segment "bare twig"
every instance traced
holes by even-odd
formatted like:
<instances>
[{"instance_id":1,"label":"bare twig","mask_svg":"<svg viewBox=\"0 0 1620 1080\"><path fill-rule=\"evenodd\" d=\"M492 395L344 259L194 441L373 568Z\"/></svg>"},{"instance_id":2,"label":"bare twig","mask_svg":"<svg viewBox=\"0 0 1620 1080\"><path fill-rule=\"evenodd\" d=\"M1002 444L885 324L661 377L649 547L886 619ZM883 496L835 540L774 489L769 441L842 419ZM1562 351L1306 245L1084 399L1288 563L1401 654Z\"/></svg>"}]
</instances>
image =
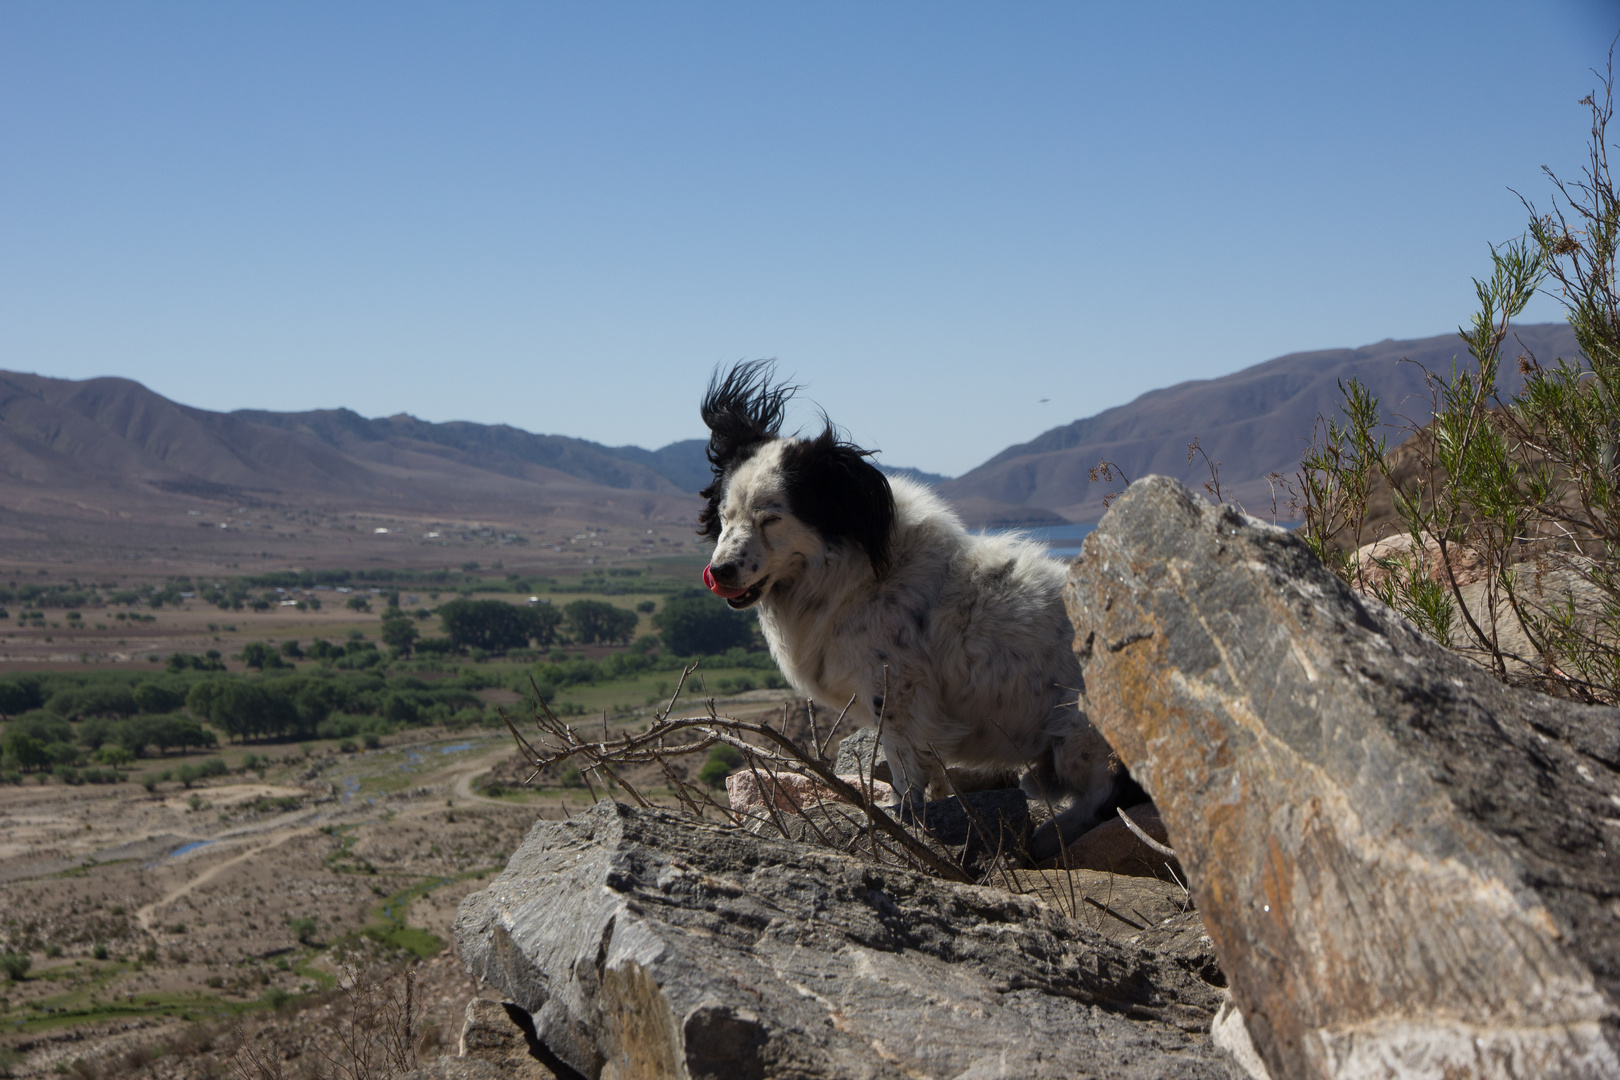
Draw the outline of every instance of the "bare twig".
<instances>
[{"instance_id":1,"label":"bare twig","mask_svg":"<svg viewBox=\"0 0 1620 1080\"><path fill-rule=\"evenodd\" d=\"M1169 858L1177 858L1175 851L1171 848L1157 841L1150 836L1136 823L1128 816L1122 807L1116 807L1117 814L1131 832L1140 840L1154 851Z\"/></svg>"}]
</instances>

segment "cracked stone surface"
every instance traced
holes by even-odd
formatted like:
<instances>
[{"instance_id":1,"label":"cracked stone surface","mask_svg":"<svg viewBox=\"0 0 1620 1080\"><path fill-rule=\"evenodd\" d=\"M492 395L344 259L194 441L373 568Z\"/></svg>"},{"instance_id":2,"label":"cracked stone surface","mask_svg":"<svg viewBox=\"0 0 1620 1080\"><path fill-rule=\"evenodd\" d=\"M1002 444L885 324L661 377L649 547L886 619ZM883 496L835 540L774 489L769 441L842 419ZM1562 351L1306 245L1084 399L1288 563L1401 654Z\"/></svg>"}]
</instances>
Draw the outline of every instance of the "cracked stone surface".
<instances>
[{"instance_id":1,"label":"cracked stone surface","mask_svg":"<svg viewBox=\"0 0 1620 1080\"><path fill-rule=\"evenodd\" d=\"M1236 1078L1245 1075L1207 1034L1223 993L1208 981L1208 955L1157 952L1108 938L1029 895L941 881L671 813L604 803L570 821L538 823L498 879L463 902L455 931L469 968L533 1015L538 1040L570 1067L589 1077L787 1078L991 1077Z\"/></svg>"}]
</instances>

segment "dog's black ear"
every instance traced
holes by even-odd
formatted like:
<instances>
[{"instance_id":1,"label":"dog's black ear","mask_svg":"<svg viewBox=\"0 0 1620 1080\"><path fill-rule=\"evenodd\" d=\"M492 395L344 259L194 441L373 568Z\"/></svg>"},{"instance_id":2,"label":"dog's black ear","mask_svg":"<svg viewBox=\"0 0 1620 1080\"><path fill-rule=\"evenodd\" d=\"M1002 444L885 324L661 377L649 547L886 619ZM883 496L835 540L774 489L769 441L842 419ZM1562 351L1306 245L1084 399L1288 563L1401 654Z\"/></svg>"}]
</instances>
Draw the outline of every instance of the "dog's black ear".
<instances>
[{"instance_id":1,"label":"dog's black ear","mask_svg":"<svg viewBox=\"0 0 1620 1080\"><path fill-rule=\"evenodd\" d=\"M718 369L712 376L700 408L702 419L711 432L706 452L715 480L699 494L707 501L699 516L699 534L717 540L720 530L718 511L723 477L726 471L745 458L762 443L778 436L784 419L786 403L798 388L772 382L774 362L767 360L737 363L722 378Z\"/></svg>"},{"instance_id":2,"label":"dog's black ear","mask_svg":"<svg viewBox=\"0 0 1620 1080\"><path fill-rule=\"evenodd\" d=\"M782 465L789 504L794 515L815 529L830 543L856 543L866 554L880 578L890 566L890 539L895 513L893 494L887 477L868 460L871 453L838 438L830 423L817 438L790 442L784 449Z\"/></svg>"}]
</instances>

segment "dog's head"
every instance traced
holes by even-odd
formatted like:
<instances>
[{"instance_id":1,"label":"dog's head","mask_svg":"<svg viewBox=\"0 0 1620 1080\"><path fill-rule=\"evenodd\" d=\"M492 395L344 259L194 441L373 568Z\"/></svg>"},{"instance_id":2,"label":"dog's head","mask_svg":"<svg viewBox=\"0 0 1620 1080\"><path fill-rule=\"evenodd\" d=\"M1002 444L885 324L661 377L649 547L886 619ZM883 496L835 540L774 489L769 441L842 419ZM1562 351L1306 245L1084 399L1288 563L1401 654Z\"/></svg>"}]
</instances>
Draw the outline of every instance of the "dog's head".
<instances>
[{"instance_id":1,"label":"dog's head","mask_svg":"<svg viewBox=\"0 0 1620 1080\"><path fill-rule=\"evenodd\" d=\"M867 460L869 453L838 437L830 423L813 439L779 436L786 403L796 388L771 383L772 368L765 361L736 365L722 380L716 374L702 403L702 416L711 433L708 452L715 479L701 494L708 501L699 516L699 532L717 543L704 580L735 609L750 607L774 584L785 583L834 550L859 550L880 577L888 567L890 532L896 510L887 478Z\"/></svg>"}]
</instances>

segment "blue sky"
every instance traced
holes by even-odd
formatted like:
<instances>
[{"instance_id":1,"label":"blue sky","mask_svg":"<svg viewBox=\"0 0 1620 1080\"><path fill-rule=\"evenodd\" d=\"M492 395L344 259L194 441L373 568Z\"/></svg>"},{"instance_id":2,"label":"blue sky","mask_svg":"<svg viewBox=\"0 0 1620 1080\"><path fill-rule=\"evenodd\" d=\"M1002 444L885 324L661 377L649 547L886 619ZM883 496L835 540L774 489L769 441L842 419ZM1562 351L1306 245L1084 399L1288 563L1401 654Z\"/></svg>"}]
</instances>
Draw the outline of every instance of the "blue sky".
<instances>
[{"instance_id":1,"label":"blue sky","mask_svg":"<svg viewBox=\"0 0 1620 1080\"><path fill-rule=\"evenodd\" d=\"M1620 23L1614 2L1201 5L818 3L8 3L0 14L0 366L64 377L128 376L184 403L213 409L351 407L365 414L474 420L651 447L700 434L694 403L715 364L771 356L807 387L797 421L810 422L816 404L890 462L957 475L1012 443L1174 382L1223 374L1286 352L1444 333L1466 318L1488 248L1521 232L1525 215L1509 188L1544 197L1540 166L1576 173L1586 132L1585 95ZM1533 319L1559 317L1551 301L1537 301Z\"/></svg>"}]
</instances>

